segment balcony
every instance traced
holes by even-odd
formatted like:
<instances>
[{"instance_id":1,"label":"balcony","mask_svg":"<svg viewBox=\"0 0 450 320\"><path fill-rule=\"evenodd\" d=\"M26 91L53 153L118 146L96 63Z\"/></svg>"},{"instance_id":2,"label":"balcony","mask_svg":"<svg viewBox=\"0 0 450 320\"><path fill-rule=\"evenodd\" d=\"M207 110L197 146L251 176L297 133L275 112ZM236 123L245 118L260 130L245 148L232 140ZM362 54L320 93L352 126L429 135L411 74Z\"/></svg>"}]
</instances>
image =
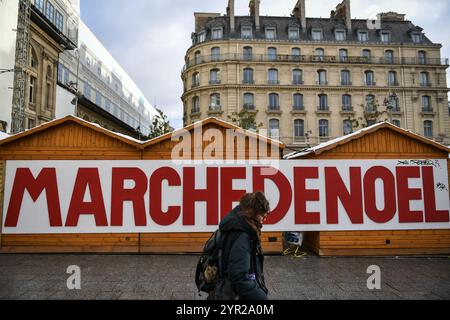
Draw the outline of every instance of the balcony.
<instances>
[{"instance_id":1,"label":"balcony","mask_svg":"<svg viewBox=\"0 0 450 320\"><path fill-rule=\"evenodd\" d=\"M397 81L392 81L394 82L389 82L388 85L391 86L399 86L399 82Z\"/></svg>"},{"instance_id":2,"label":"balcony","mask_svg":"<svg viewBox=\"0 0 450 320\"><path fill-rule=\"evenodd\" d=\"M280 106L269 106L267 110L266 109L266 114L269 115L281 115L282 113L281 109L280 111Z\"/></svg>"},{"instance_id":3,"label":"balcony","mask_svg":"<svg viewBox=\"0 0 450 320\"><path fill-rule=\"evenodd\" d=\"M420 85L421 87L428 88L432 87L432 83L430 82L421 82Z\"/></svg>"},{"instance_id":4,"label":"balcony","mask_svg":"<svg viewBox=\"0 0 450 320\"><path fill-rule=\"evenodd\" d=\"M219 115L223 114L223 111L221 106L216 105L214 106L209 106L208 113L209 116L218 115Z\"/></svg>"},{"instance_id":5,"label":"balcony","mask_svg":"<svg viewBox=\"0 0 450 320\"><path fill-rule=\"evenodd\" d=\"M200 86L200 83L192 83L191 88L196 88Z\"/></svg>"},{"instance_id":6,"label":"balcony","mask_svg":"<svg viewBox=\"0 0 450 320\"><path fill-rule=\"evenodd\" d=\"M252 79L253 80L243 80L242 82L243 84L252 85L256 82Z\"/></svg>"},{"instance_id":7,"label":"balcony","mask_svg":"<svg viewBox=\"0 0 450 320\"><path fill-rule=\"evenodd\" d=\"M292 84L295 85L303 85L304 83L304 81L302 80L293 80Z\"/></svg>"},{"instance_id":8,"label":"balcony","mask_svg":"<svg viewBox=\"0 0 450 320\"><path fill-rule=\"evenodd\" d=\"M372 81L368 82L365 82L364 85L366 86L373 87L371 86L376 86L376 82Z\"/></svg>"},{"instance_id":9,"label":"balcony","mask_svg":"<svg viewBox=\"0 0 450 320\"><path fill-rule=\"evenodd\" d=\"M341 85L346 86L351 86L352 84L352 82L350 81L341 81Z\"/></svg>"},{"instance_id":10,"label":"balcony","mask_svg":"<svg viewBox=\"0 0 450 320\"><path fill-rule=\"evenodd\" d=\"M316 81L316 85L328 85L328 81Z\"/></svg>"},{"instance_id":11,"label":"balcony","mask_svg":"<svg viewBox=\"0 0 450 320\"><path fill-rule=\"evenodd\" d=\"M243 106L243 110L250 112L256 112L256 106L253 104L244 104Z\"/></svg>"},{"instance_id":12,"label":"balcony","mask_svg":"<svg viewBox=\"0 0 450 320\"><path fill-rule=\"evenodd\" d=\"M436 112L431 108L423 108L421 114L422 117L432 117L436 116Z\"/></svg>"},{"instance_id":13,"label":"balcony","mask_svg":"<svg viewBox=\"0 0 450 320\"><path fill-rule=\"evenodd\" d=\"M307 112L304 107L305 106L298 107L300 106L293 106L291 113L292 115L297 116L303 116L307 114Z\"/></svg>"},{"instance_id":14,"label":"balcony","mask_svg":"<svg viewBox=\"0 0 450 320\"><path fill-rule=\"evenodd\" d=\"M279 85L280 83L280 81L278 80L268 80L267 83L269 85Z\"/></svg>"},{"instance_id":15,"label":"balcony","mask_svg":"<svg viewBox=\"0 0 450 320\"><path fill-rule=\"evenodd\" d=\"M445 66L449 66L449 59L433 59L429 58L425 59L416 57L392 58L378 57L373 57L369 58L361 56L351 56L347 57L333 56L326 56L304 55L300 56L296 55L266 55L222 54L213 56L209 55L194 58L188 61L183 68L183 72L187 69L196 65L204 63L231 61L242 61L263 62L306 63L319 63L317 62L328 64L378 64L401 65L412 65Z\"/></svg>"},{"instance_id":16,"label":"balcony","mask_svg":"<svg viewBox=\"0 0 450 320\"><path fill-rule=\"evenodd\" d=\"M221 84L221 80L210 80L209 83L211 85L217 85Z\"/></svg>"},{"instance_id":17,"label":"balcony","mask_svg":"<svg viewBox=\"0 0 450 320\"><path fill-rule=\"evenodd\" d=\"M317 115L323 116L327 116L331 115L331 112L328 106L318 106L316 112Z\"/></svg>"},{"instance_id":18,"label":"balcony","mask_svg":"<svg viewBox=\"0 0 450 320\"><path fill-rule=\"evenodd\" d=\"M341 116L352 116L356 113L355 112L352 106L344 106L342 107L340 112Z\"/></svg>"}]
</instances>

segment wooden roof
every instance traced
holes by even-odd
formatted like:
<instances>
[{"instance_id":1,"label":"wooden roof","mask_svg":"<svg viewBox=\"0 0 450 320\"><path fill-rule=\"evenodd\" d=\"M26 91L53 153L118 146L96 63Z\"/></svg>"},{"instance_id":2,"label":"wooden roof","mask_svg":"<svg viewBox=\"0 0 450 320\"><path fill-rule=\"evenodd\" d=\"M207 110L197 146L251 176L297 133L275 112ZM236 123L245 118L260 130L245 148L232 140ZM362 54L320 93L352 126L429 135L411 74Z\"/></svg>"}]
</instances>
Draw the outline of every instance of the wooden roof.
<instances>
[{"instance_id":1,"label":"wooden roof","mask_svg":"<svg viewBox=\"0 0 450 320\"><path fill-rule=\"evenodd\" d=\"M441 151L444 151L450 154L450 148L434 141L414 133L408 130L403 129L387 122L379 123L372 126L353 133L318 145L318 146L310 148L297 152L291 153L284 158L289 159L298 159L314 155L318 155L354 141L375 133L381 130L390 130L405 136L418 142L425 144Z\"/></svg>"}]
</instances>

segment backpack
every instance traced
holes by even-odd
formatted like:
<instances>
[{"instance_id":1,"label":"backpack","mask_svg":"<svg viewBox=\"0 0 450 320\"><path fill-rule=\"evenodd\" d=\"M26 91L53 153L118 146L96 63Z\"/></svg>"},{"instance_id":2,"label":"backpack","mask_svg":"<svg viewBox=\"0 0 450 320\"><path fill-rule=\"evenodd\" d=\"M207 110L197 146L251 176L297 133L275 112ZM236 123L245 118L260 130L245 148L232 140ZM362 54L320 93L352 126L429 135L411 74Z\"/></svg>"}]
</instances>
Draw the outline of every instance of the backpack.
<instances>
[{"instance_id":1,"label":"backpack","mask_svg":"<svg viewBox=\"0 0 450 320\"><path fill-rule=\"evenodd\" d=\"M224 276L223 271L223 252L225 251L224 244L228 237L233 236L232 241L227 243L234 243L240 235L240 232L225 233L220 230L217 230L206 243L202 254L197 265L195 277L195 282L199 292L202 292L210 294L215 291L215 297L219 292L221 300L235 299L235 295L232 291L231 286ZM227 294L223 292L227 290Z\"/></svg>"}]
</instances>

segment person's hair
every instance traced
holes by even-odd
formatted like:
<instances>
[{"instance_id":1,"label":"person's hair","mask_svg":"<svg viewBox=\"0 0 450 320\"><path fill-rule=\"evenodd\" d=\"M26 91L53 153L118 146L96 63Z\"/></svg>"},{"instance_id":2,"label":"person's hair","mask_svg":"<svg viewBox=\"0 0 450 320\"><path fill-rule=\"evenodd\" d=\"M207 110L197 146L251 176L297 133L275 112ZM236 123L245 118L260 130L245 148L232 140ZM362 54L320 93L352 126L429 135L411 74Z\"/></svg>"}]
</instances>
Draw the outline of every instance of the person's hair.
<instances>
[{"instance_id":1,"label":"person's hair","mask_svg":"<svg viewBox=\"0 0 450 320\"><path fill-rule=\"evenodd\" d=\"M270 212L270 205L263 192L257 191L259 192L245 194L241 199L240 203L241 209L247 211L251 211L255 216L258 215L262 215Z\"/></svg>"}]
</instances>

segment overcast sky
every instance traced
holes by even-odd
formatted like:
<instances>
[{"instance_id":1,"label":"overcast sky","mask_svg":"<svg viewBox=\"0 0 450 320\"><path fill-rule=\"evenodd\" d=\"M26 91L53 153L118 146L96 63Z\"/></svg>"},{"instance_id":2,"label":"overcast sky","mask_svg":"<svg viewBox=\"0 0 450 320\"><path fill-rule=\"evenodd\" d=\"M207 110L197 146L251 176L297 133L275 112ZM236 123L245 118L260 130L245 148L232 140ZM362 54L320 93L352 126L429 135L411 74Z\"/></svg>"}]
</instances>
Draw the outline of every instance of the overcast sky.
<instances>
[{"instance_id":1,"label":"overcast sky","mask_svg":"<svg viewBox=\"0 0 450 320\"><path fill-rule=\"evenodd\" d=\"M183 111L181 99L183 88L180 76L186 51L191 45L190 36L194 29L194 12L215 12L224 14L228 1L222 0L81 0L81 15L83 20L119 63L137 84L150 102L163 110L175 128L181 128ZM352 0L352 18L375 18L378 12L394 11L406 14L406 18L424 29L425 34L434 42L443 44L442 58L450 58L450 0ZM297 0L261 0L261 15L289 16ZM307 17L329 17L330 13L341 0L306 0ZM248 15L248 0L236 0L236 15Z\"/></svg>"}]
</instances>

